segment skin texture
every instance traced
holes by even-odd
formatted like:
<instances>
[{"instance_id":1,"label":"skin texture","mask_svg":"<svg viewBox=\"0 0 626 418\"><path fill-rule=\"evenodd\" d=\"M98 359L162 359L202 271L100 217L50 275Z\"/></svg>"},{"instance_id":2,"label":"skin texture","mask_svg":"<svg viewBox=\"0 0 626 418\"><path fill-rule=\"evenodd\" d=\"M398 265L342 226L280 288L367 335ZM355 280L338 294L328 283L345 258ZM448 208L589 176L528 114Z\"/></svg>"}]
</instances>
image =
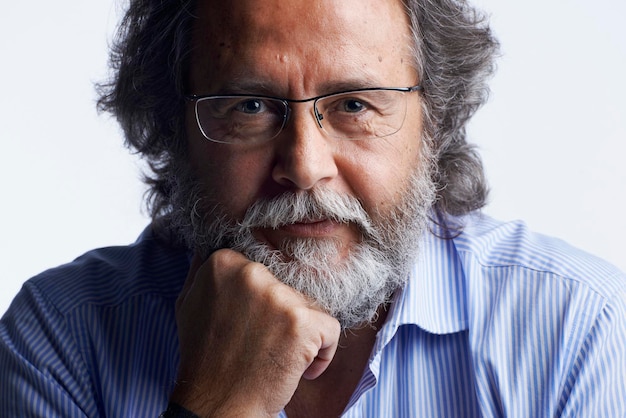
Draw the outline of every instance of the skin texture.
<instances>
[{"instance_id":1,"label":"skin texture","mask_svg":"<svg viewBox=\"0 0 626 418\"><path fill-rule=\"evenodd\" d=\"M377 324L340 335L339 323L291 288L281 283L264 267L231 250L219 250L205 260L195 257L177 307L181 355L178 383L171 399L202 416L274 416L285 407L290 416L335 416L341 413L362 373L374 341L376 328L385 319L382 310ZM410 58L408 21L400 1L369 0L263 0L236 0L228 2L201 2L197 13L189 78L190 92L196 94L239 93L268 94L296 100L341 90L364 87L407 87L418 83ZM417 117L407 118L401 131L389 137L367 141L340 141L325 136L316 124L311 103L293 104L291 118L283 132L272 141L250 147L209 142L199 133L190 105L187 112L190 164L205 186L208 198L220 203L234 218L241 218L251 203L260 198L276 196L286 191L302 192L322 185L358 198L371 217L384 219L406 188L406 184L417 163L420 146L421 119ZM313 224L296 224L274 230L255 230L255 237L275 247L285 237L335 237L341 242L344 250L330 256L345 258L351 244L361 239L356 227L324 220ZM407 114L419 115L419 94L409 95Z\"/></svg>"}]
</instances>

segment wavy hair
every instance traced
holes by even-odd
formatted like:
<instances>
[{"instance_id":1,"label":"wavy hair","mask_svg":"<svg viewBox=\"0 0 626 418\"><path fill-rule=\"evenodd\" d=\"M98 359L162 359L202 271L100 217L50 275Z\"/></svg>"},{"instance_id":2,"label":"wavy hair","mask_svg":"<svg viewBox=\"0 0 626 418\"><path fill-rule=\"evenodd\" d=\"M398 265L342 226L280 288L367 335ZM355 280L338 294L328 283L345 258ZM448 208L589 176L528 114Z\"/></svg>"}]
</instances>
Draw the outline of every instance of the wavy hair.
<instances>
[{"instance_id":1,"label":"wavy hair","mask_svg":"<svg viewBox=\"0 0 626 418\"><path fill-rule=\"evenodd\" d=\"M180 168L186 161L187 150L184 125L184 96L192 29L196 0L130 0L130 5L119 27L111 49L110 62L112 77L110 81L98 86L99 95L98 109L112 113L118 120L124 132L126 145L139 154L148 162L151 172L146 174L145 180L149 187L146 203L153 219L171 212ZM466 141L466 124L478 108L486 101L488 94L487 80L494 70L494 60L498 47L484 16L463 0L404 0L411 23L414 42L415 65L424 88L422 104L424 137L435 157L433 180L437 188L437 196L434 207L437 218L442 221L449 215L459 216L485 206L488 191L480 158L473 147Z\"/></svg>"}]
</instances>

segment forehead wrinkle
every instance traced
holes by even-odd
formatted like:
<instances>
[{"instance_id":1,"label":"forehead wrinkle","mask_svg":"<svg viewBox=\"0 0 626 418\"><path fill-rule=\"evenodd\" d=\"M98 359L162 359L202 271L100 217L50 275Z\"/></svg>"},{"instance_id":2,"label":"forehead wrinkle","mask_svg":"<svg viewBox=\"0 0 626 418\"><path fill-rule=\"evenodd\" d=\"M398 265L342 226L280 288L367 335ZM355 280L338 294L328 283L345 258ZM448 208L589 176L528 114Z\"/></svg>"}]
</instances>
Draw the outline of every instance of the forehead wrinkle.
<instances>
[{"instance_id":1,"label":"forehead wrinkle","mask_svg":"<svg viewBox=\"0 0 626 418\"><path fill-rule=\"evenodd\" d=\"M220 2L216 13L205 6L195 30L196 40L204 44L194 51L195 72L203 93L225 92L229 89L262 94L277 95L295 99L364 87L395 86L399 83L410 84L417 81L395 76L387 70L387 77L379 71L380 63L406 48L402 56L411 56L405 43L391 42L388 47L376 53L369 48L363 25L375 25L371 15L355 25L354 20L343 7L335 5L321 15L310 8L297 19L286 20L278 28L274 21L277 11L268 14L268 8L261 3L233 0L229 6ZM281 7L297 10L297 2L281 2ZM309 3L313 8L328 4L327 0ZM346 25L331 24L334 15ZM406 60L398 60L396 68L410 63ZM355 49L363 51L359 58L350 53ZM281 45L280 49L266 49L264 45ZM327 66L328 62L334 62L333 67ZM404 16L407 26L408 33L408 17ZM345 74L350 74L349 79L345 80ZM325 48L332 43L333 49ZM373 4L364 7L373 8Z\"/></svg>"},{"instance_id":2,"label":"forehead wrinkle","mask_svg":"<svg viewBox=\"0 0 626 418\"><path fill-rule=\"evenodd\" d=\"M220 84L216 91L207 92L207 94L256 94L274 96L280 96L288 99L299 100L306 99L309 97L293 97L289 95L284 86L281 86L279 81L260 78L251 78L248 76L236 76L237 75ZM316 95L323 95L337 92L379 87L407 87L405 86L394 86L388 85L372 76L366 74L361 78L352 77L340 80L325 80L311 92Z\"/></svg>"}]
</instances>

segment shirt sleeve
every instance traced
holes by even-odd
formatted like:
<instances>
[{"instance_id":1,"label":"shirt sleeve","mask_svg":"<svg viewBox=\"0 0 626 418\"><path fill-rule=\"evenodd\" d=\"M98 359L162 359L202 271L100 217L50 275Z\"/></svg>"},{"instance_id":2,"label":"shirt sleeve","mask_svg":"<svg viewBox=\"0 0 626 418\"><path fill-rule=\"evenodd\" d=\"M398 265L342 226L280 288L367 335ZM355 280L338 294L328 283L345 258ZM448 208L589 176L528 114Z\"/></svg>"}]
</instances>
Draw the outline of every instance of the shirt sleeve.
<instances>
[{"instance_id":1,"label":"shirt sleeve","mask_svg":"<svg viewBox=\"0 0 626 418\"><path fill-rule=\"evenodd\" d=\"M584 338L575 361L568 374L564 383L558 417L626 417L626 290L623 288L609 299Z\"/></svg>"},{"instance_id":2,"label":"shirt sleeve","mask_svg":"<svg viewBox=\"0 0 626 418\"><path fill-rule=\"evenodd\" d=\"M95 402L96 397L84 362L63 316L41 293L33 282L27 282L0 321L0 404L0 417L85 417L96 418L101 416Z\"/></svg>"}]
</instances>

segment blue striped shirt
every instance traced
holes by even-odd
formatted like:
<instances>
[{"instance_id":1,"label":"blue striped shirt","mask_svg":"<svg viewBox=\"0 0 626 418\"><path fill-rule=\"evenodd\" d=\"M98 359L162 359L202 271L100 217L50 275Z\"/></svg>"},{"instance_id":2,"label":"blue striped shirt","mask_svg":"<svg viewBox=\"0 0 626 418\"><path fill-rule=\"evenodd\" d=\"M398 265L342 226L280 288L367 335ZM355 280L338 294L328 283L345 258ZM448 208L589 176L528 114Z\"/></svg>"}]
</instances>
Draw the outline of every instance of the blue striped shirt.
<instances>
[{"instance_id":1,"label":"blue striped shirt","mask_svg":"<svg viewBox=\"0 0 626 418\"><path fill-rule=\"evenodd\" d=\"M626 417L626 276L613 267L557 240L530 233L522 223L500 223L479 215L468 217L464 233L448 241L427 233L405 289L395 295L385 325L380 329L367 367L345 411L344 417ZM134 245L92 251L69 264L44 273L28 281L0 322L0 417L156 417L164 409L176 375L179 355L173 305L189 268L189 253L160 242L148 228Z\"/></svg>"}]
</instances>

